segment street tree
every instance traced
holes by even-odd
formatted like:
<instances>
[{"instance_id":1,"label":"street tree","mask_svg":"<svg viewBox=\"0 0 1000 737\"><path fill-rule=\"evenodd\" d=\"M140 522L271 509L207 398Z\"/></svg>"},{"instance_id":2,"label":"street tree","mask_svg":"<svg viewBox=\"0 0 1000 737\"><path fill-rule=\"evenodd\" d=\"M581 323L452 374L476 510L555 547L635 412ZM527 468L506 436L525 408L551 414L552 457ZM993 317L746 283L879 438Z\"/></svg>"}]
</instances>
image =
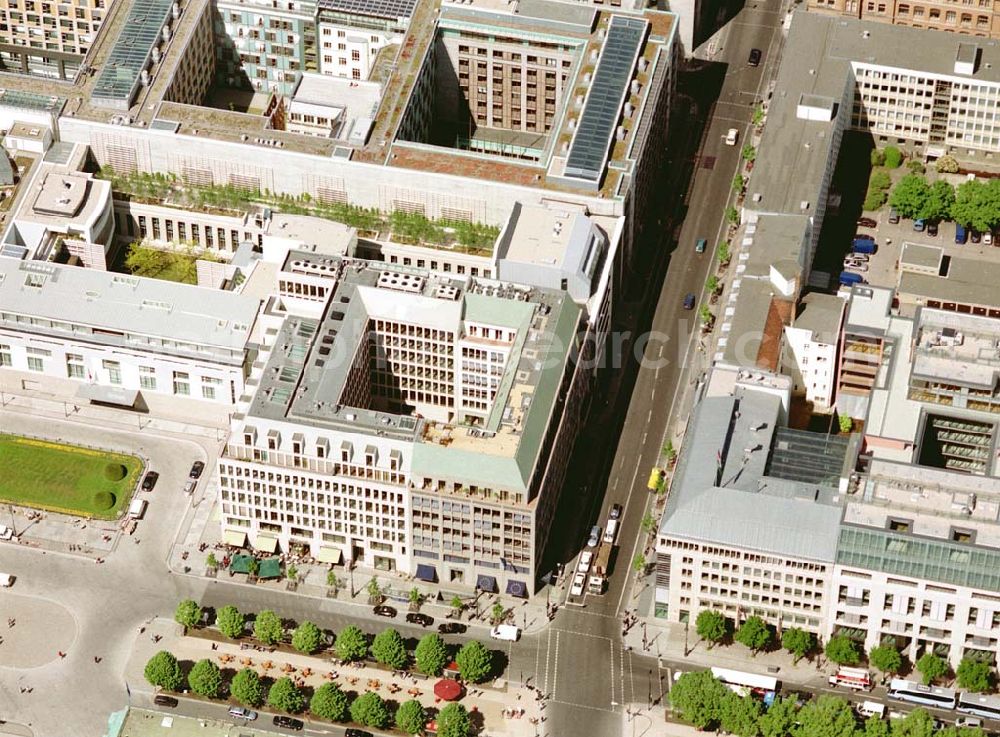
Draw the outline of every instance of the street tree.
<instances>
[{"instance_id":1,"label":"street tree","mask_svg":"<svg viewBox=\"0 0 1000 737\"><path fill-rule=\"evenodd\" d=\"M383 592L376 578L373 576L366 586L366 591L368 595L370 603L375 604L381 603L384 598Z\"/></svg>"},{"instance_id":2,"label":"street tree","mask_svg":"<svg viewBox=\"0 0 1000 737\"><path fill-rule=\"evenodd\" d=\"M848 702L838 697L827 695L821 695L815 700L809 702L799 711L798 718L800 726L795 732L796 737L855 737L856 721L854 714Z\"/></svg>"},{"instance_id":3,"label":"street tree","mask_svg":"<svg viewBox=\"0 0 1000 737\"><path fill-rule=\"evenodd\" d=\"M309 654L316 652L319 648L323 638L323 634L319 627L312 622L306 621L300 624L293 632L291 641L293 648L302 653Z\"/></svg>"},{"instance_id":4,"label":"street tree","mask_svg":"<svg viewBox=\"0 0 1000 737\"><path fill-rule=\"evenodd\" d=\"M269 690L267 701L268 705L280 711L295 714L302 712L305 707L305 698L303 694L289 677L283 677L274 681Z\"/></svg>"},{"instance_id":5,"label":"street tree","mask_svg":"<svg viewBox=\"0 0 1000 737\"><path fill-rule=\"evenodd\" d=\"M911 218L918 218L922 216L927 207L930 196L930 187L924 177L914 174L909 174L902 177L892 190L889 200L890 205L895 208L902 217Z\"/></svg>"},{"instance_id":6,"label":"street tree","mask_svg":"<svg viewBox=\"0 0 1000 737\"><path fill-rule=\"evenodd\" d=\"M794 627L786 628L782 633L781 642L783 648L794 655L794 662L796 662L813 650L816 644L814 635L800 628Z\"/></svg>"},{"instance_id":7,"label":"street tree","mask_svg":"<svg viewBox=\"0 0 1000 737\"><path fill-rule=\"evenodd\" d=\"M258 574L260 569L260 565L259 561L255 558L251 558L248 562L248 577L256 577Z\"/></svg>"},{"instance_id":8,"label":"street tree","mask_svg":"<svg viewBox=\"0 0 1000 737\"><path fill-rule=\"evenodd\" d=\"M424 598L419 589L413 586L409 592L408 597L411 609L418 609L422 603Z\"/></svg>"},{"instance_id":9,"label":"street tree","mask_svg":"<svg viewBox=\"0 0 1000 737\"><path fill-rule=\"evenodd\" d=\"M354 625L349 625L341 630L337 635L334 646L337 657L343 662L353 662L363 659L368 653L368 642L367 637L361 629Z\"/></svg>"},{"instance_id":10,"label":"street tree","mask_svg":"<svg viewBox=\"0 0 1000 737\"><path fill-rule=\"evenodd\" d=\"M232 639L236 639L242 636L245 624L245 616L234 606L229 605L218 610L216 616L216 624L221 633L227 637Z\"/></svg>"},{"instance_id":11,"label":"street tree","mask_svg":"<svg viewBox=\"0 0 1000 737\"><path fill-rule=\"evenodd\" d=\"M756 150L754 146L750 144L743 145L741 152L741 156L744 161L751 162L755 161L756 155Z\"/></svg>"},{"instance_id":12,"label":"street tree","mask_svg":"<svg viewBox=\"0 0 1000 737\"><path fill-rule=\"evenodd\" d=\"M732 181L732 190L738 193L741 192L746 185L746 180L744 176L740 174L736 174Z\"/></svg>"},{"instance_id":13,"label":"street tree","mask_svg":"<svg viewBox=\"0 0 1000 737\"><path fill-rule=\"evenodd\" d=\"M725 212L726 219L729 223L734 225L738 225L740 220L740 215L738 210L734 207L729 207Z\"/></svg>"},{"instance_id":14,"label":"street tree","mask_svg":"<svg viewBox=\"0 0 1000 737\"><path fill-rule=\"evenodd\" d=\"M426 675L433 676L440 675L448 661L447 649L443 640L438 634L432 633L424 636L420 639L415 649L414 658L417 670Z\"/></svg>"},{"instance_id":15,"label":"street tree","mask_svg":"<svg viewBox=\"0 0 1000 737\"><path fill-rule=\"evenodd\" d=\"M916 668L921 674L924 685L929 685L939 678L948 673L949 667L947 661L931 652L927 652L916 662Z\"/></svg>"},{"instance_id":16,"label":"street tree","mask_svg":"<svg viewBox=\"0 0 1000 737\"><path fill-rule=\"evenodd\" d=\"M632 563L632 568L636 573L641 574L645 572L648 563L645 554L641 552L637 552L634 557Z\"/></svg>"},{"instance_id":17,"label":"street tree","mask_svg":"<svg viewBox=\"0 0 1000 737\"><path fill-rule=\"evenodd\" d=\"M730 259L730 247L728 241L722 241L718 244L717 251L717 257L719 261L723 266L729 263Z\"/></svg>"},{"instance_id":18,"label":"street tree","mask_svg":"<svg viewBox=\"0 0 1000 737\"><path fill-rule=\"evenodd\" d=\"M641 520L641 529L647 534L652 534L656 529L656 519L652 514L646 513Z\"/></svg>"},{"instance_id":19,"label":"street tree","mask_svg":"<svg viewBox=\"0 0 1000 737\"><path fill-rule=\"evenodd\" d=\"M282 640L284 634L281 620L276 613L270 610L263 610L255 617L253 629L255 638L263 644L268 645L272 645L276 644Z\"/></svg>"},{"instance_id":20,"label":"street tree","mask_svg":"<svg viewBox=\"0 0 1000 737\"><path fill-rule=\"evenodd\" d=\"M469 737L472 731L471 719L466 709L462 704L450 703L441 709L437 716L438 737Z\"/></svg>"},{"instance_id":21,"label":"street tree","mask_svg":"<svg viewBox=\"0 0 1000 737\"><path fill-rule=\"evenodd\" d=\"M486 680L491 675L493 667L493 653L480 642L473 640L465 643L458 652L455 659L462 680L471 683L479 683Z\"/></svg>"},{"instance_id":22,"label":"street tree","mask_svg":"<svg viewBox=\"0 0 1000 737\"><path fill-rule=\"evenodd\" d=\"M869 661L875 668L884 673L893 674L899 673L902 667L902 655L896 648L885 645L881 645L873 648L869 653Z\"/></svg>"},{"instance_id":23,"label":"street tree","mask_svg":"<svg viewBox=\"0 0 1000 737\"><path fill-rule=\"evenodd\" d=\"M799 709L795 697L777 698L759 720L761 737L787 737L791 732L796 721Z\"/></svg>"},{"instance_id":24,"label":"street tree","mask_svg":"<svg viewBox=\"0 0 1000 737\"><path fill-rule=\"evenodd\" d=\"M498 624L502 622L506 615L506 610L502 603L496 602L491 609L490 619L493 624Z\"/></svg>"},{"instance_id":25,"label":"street tree","mask_svg":"<svg viewBox=\"0 0 1000 737\"><path fill-rule=\"evenodd\" d=\"M935 731L934 718L929 712L922 708L916 708L901 719L893 720L890 730L892 737L933 737Z\"/></svg>"},{"instance_id":26,"label":"street tree","mask_svg":"<svg viewBox=\"0 0 1000 737\"><path fill-rule=\"evenodd\" d=\"M336 590L342 589L345 584L343 578L339 576L335 570L331 569L327 571L326 582L327 586Z\"/></svg>"},{"instance_id":27,"label":"street tree","mask_svg":"<svg viewBox=\"0 0 1000 737\"><path fill-rule=\"evenodd\" d=\"M287 565L285 572L285 578L290 581L296 581L298 578L298 570L296 566L292 565Z\"/></svg>"},{"instance_id":28,"label":"street tree","mask_svg":"<svg viewBox=\"0 0 1000 737\"><path fill-rule=\"evenodd\" d=\"M370 648L371 654L377 662L397 670L403 669L407 664L408 656L405 644L399 632L392 628L381 631L373 640Z\"/></svg>"},{"instance_id":29,"label":"street tree","mask_svg":"<svg viewBox=\"0 0 1000 737\"><path fill-rule=\"evenodd\" d=\"M460 613L464 608L464 603L460 596L454 595L450 601L450 606L455 613Z\"/></svg>"},{"instance_id":30,"label":"street tree","mask_svg":"<svg viewBox=\"0 0 1000 737\"><path fill-rule=\"evenodd\" d=\"M234 676L230 685L231 695L244 706L256 708L263 704L265 693L264 686L257 672L251 668L244 668Z\"/></svg>"},{"instance_id":31,"label":"street tree","mask_svg":"<svg viewBox=\"0 0 1000 737\"><path fill-rule=\"evenodd\" d=\"M825 648L825 655L832 662L838 665L855 665L860 662L861 656L858 647L854 641L847 637L842 635L838 635L830 638Z\"/></svg>"},{"instance_id":32,"label":"street tree","mask_svg":"<svg viewBox=\"0 0 1000 737\"><path fill-rule=\"evenodd\" d=\"M212 569L216 569L219 567L217 558L213 552L210 552L206 558L206 567Z\"/></svg>"},{"instance_id":33,"label":"street tree","mask_svg":"<svg viewBox=\"0 0 1000 737\"><path fill-rule=\"evenodd\" d=\"M930 187L928 197L924 207L920 214L923 219L933 222L937 222L948 219L956 200L955 188L947 180L937 180Z\"/></svg>"},{"instance_id":34,"label":"street tree","mask_svg":"<svg viewBox=\"0 0 1000 737\"><path fill-rule=\"evenodd\" d=\"M669 693L669 701L678 712L683 720L702 730L718 723L721 718L722 702L726 695L731 692L707 670L683 673L675 682Z\"/></svg>"},{"instance_id":35,"label":"street tree","mask_svg":"<svg viewBox=\"0 0 1000 737\"><path fill-rule=\"evenodd\" d=\"M700 307L698 312L700 321L706 326L712 323L714 316L707 304L702 304Z\"/></svg>"},{"instance_id":36,"label":"street tree","mask_svg":"<svg viewBox=\"0 0 1000 737\"><path fill-rule=\"evenodd\" d=\"M863 735L859 733L858 737L889 737L890 733L890 727L888 723L878 715L873 715L865 721Z\"/></svg>"},{"instance_id":37,"label":"street tree","mask_svg":"<svg viewBox=\"0 0 1000 737\"><path fill-rule=\"evenodd\" d=\"M151 685L156 686L172 691L178 691L183 681L183 675L179 663L174 655L166 651L159 651L146 664L144 670L144 676Z\"/></svg>"},{"instance_id":38,"label":"street tree","mask_svg":"<svg viewBox=\"0 0 1000 737\"><path fill-rule=\"evenodd\" d=\"M953 726L948 726L935 732L934 737L986 737L985 732L980 727L966 727L960 728Z\"/></svg>"},{"instance_id":39,"label":"street tree","mask_svg":"<svg viewBox=\"0 0 1000 737\"><path fill-rule=\"evenodd\" d=\"M388 708L381 696L377 692L369 691L360 696L351 703L349 711L352 720L359 724L380 729L386 727L390 721L390 716Z\"/></svg>"},{"instance_id":40,"label":"street tree","mask_svg":"<svg viewBox=\"0 0 1000 737\"><path fill-rule=\"evenodd\" d=\"M757 616L750 616L737 629L734 635L734 639L750 649L754 655L755 654L766 647L771 641L773 636L773 632L764 620Z\"/></svg>"},{"instance_id":41,"label":"street tree","mask_svg":"<svg viewBox=\"0 0 1000 737\"><path fill-rule=\"evenodd\" d=\"M405 702L400 705L396 711L395 720L396 727L405 733L413 735L420 734L424 729L427 719L426 711L421 703L414 699Z\"/></svg>"},{"instance_id":42,"label":"street tree","mask_svg":"<svg viewBox=\"0 0 1000 737\"><path fill-rule=\"evenodd\" d=\"M725 732L743 737L757 737L760 733L760 726L759 722L763 711L761 702L753 698L744 698L731 691L724 696L720 705L720 727Z\"/></svg>"},{"instance_id":43,"label":"street tree","mask_svg":"<svg viewBox=\"0 0 1000 737\"><path fill-rule=\"evenodd\" d=\"M180 602L176 608L174 617L176 622L186 628L192 628L196 626L201 619L202 611L198 604L193 600L187 599Z\"/></svg>"},{"instance_id":44,"label":"street tree","mask_svg":"<svg viewBox=\"0 0 1000 737\"><path fill-rule=\"evenodd\" d=\"M714 294L718 292L720 285L719 280L717 276L713 274L708 277L706 281L706 289L710 294Z\"/></svg>"},{"instance_id":45,"label":"street tree","mask_svg":"<svg viewBox=\"0 0 1000 737\"><path fill-rule=\"evenodd\" d=\"M320 718L340 722L344 721L348 718L349 697L337 685L330 683L325 683L315 691L309 703L309 709L312 714Z\"/></svg>"},{"instance_id":46,"label":"street tree","mask_svg":"<svg viewBox=\"0 0 1000 737\"><path fill-rule=\"evenodd\" d=\"M209 659L203 659L195 663L188 675L188 684L193 692L207 698L216 698L219 694L223 681L219 666Z\"/></svg>"},{"instance_id":47,"label":"street tree","mask_svg":"<svg viewBox=\"0 0 1000 737\"><path fill-rule=\"evenodd\" d=\"M758 127L763 124L765 117L765 113L764 109L762 105L755 106L752 116L752 121L753 125Z\"/></svg>"},{"instance_id":48,"label":"street tree","mask_svg":"<svg viewBox=\"0 0 1000 737\"><path fill-rule=\"evenodd\" d=\"M716 643L720 642L726 637L728 629L728 624L724 615L720 612L715 610L705 609L700 612L697 616L695 624L696 631L700 638L709 643L707 648L711 649Z\"/></svg>"},{"instance_id":49,"label":"street tree","mask_svg":"<svg viewBox=\"0 0 1000 737\"><path fill-rule=\"evenodd\" d=\"M968 658L964 658L960 663L956 671L957 681L960 688L975 692L983 692L991 690L993 683L993 670L988 663Z\"/></svg>"}]
</instances>

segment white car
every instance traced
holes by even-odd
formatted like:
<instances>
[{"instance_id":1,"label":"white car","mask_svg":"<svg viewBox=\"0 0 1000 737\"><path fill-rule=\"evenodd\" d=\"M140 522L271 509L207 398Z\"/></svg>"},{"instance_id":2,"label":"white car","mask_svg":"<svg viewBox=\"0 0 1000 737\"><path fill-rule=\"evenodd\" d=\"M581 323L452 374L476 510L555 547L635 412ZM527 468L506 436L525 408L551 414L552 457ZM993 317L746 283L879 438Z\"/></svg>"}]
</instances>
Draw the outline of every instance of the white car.
<instances>
[{"instance_id":1,"label":"white car","mask_svg":"<svg viewBox=\"0 0 1000 737\"><path fill-rule=\"evenodd\" d=\"M739 133L738 129L734 128L730 128L727 133L725 140L726 145L731 146L735 146L738 140Z\"/></svg>"},{"instance_id":2,"label":"white car","mask_svg":"<svg viewBox=\"0 0 1000 737\"><path fill-rule=\"evenodd\" d=\"M585 551L581 554L577 569L579 573L587 574L593 558L593 551Z\"/></svg>"},{"instance_id":3,"label":"white car","mask_svg":"<svg viewBox=\"0 0 1000 737\"><path fill-rule=\"evenodd\" d=\"M572 596L578 596L582 595L587 578L585 573L577 573L574 578L570 592Z\"/></svg>"}]
</instances>

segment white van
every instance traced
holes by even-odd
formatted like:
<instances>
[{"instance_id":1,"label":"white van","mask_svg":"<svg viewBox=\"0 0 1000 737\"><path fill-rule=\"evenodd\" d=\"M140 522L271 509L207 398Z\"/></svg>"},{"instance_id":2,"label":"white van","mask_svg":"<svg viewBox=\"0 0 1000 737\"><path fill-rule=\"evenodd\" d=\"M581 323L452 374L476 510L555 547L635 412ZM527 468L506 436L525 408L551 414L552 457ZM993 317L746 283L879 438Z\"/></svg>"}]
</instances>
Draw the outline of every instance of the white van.
<instances>
[{"instance_id":1,"label":"white van","mask_svg":"<svg viewBox=\"0 0 1000 737\"><path fill-rule=\"evenodd\" d=\"M146 500L142 499L134 499L130 504L128 511L128 517L134 519L140 519L143 517L147 504Z\"/></svg>"},{"instance_id":2,"label":"white van","mask_svg":"<svg viewBox=\"0 0 1000 737\"><path fill-rule=\"evenodd\" d=\"M614 544L618 525L619 525L619 520L610 520L607 524L603 538L603 542L612 545Z\"/></svg>"},{"instance_id":3,"label":"white van","mask_svg":"<svg viewBox=\"0 0 1000 737\"><path fill-rule=\"evenodd\" d=\"M859 708L859 711L863 716L868 717L876 716L880 719L884 718L886 709L885 705L877 702L865 700L867 701L862 702Z\"/></svg>"},{"instance_id":4,"label":"white van","mask_svg":"<svg viewBox=\"0 0 1000 737\"><path fill-rule=\"evenodd\" d=\"M504 624L493 627L490 632L490 635L493 639L516 642L520 636L520 630L518 627L511 625L502 625Z\"/></svg>"},{"instance_id":5,"label":"white van","mask_svg":"<svg viewBox=\"0 0 1000 737\"><path fill-rule=\"evenodd\" d=\"M8 588L12 586L14 581L14 577L10 574L0 573L0 587Z\"/></svg>"}]
</instances>

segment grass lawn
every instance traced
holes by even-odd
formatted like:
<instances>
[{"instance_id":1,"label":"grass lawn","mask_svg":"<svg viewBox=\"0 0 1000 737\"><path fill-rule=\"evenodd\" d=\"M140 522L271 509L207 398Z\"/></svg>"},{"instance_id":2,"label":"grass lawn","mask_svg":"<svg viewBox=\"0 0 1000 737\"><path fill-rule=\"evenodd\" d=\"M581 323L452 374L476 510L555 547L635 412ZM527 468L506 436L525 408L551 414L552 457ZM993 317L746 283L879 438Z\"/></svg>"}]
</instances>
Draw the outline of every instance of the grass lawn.
<instances>
[{"instance_id":1,"label":"grass lawn","mask_svg":"<svg viewBox=\"0 0 1000 737\"><path fill-rule=\"evenodd\" d=\"M107 519L118 518L127 507L142 471L142 461L134 456L9 435L0 434L0 501L70 514Z\"/></svg>"}]
</instances>

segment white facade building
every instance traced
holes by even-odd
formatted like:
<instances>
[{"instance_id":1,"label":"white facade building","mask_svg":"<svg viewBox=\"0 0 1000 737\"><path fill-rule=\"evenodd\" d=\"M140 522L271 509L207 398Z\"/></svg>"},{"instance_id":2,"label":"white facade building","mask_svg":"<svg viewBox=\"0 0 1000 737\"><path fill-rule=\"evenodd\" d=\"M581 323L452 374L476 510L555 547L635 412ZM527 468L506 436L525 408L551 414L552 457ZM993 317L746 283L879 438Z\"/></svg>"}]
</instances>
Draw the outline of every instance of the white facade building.
<instances>
[{"instance_id":1,"label":"white facade building","mask_svg":"<svg viewBox=\"0 0 1000 737\"><path fill-rule=\"evenodd\" d=\"M844 300L837 296L818 293L811 293L804 296L799 304L793 324L784 328L785 358L783 367L793 378L795 391L804 395L818 410L832 407L837 371L837 354L845 306Z\"/></svg>"}]
</instances>

